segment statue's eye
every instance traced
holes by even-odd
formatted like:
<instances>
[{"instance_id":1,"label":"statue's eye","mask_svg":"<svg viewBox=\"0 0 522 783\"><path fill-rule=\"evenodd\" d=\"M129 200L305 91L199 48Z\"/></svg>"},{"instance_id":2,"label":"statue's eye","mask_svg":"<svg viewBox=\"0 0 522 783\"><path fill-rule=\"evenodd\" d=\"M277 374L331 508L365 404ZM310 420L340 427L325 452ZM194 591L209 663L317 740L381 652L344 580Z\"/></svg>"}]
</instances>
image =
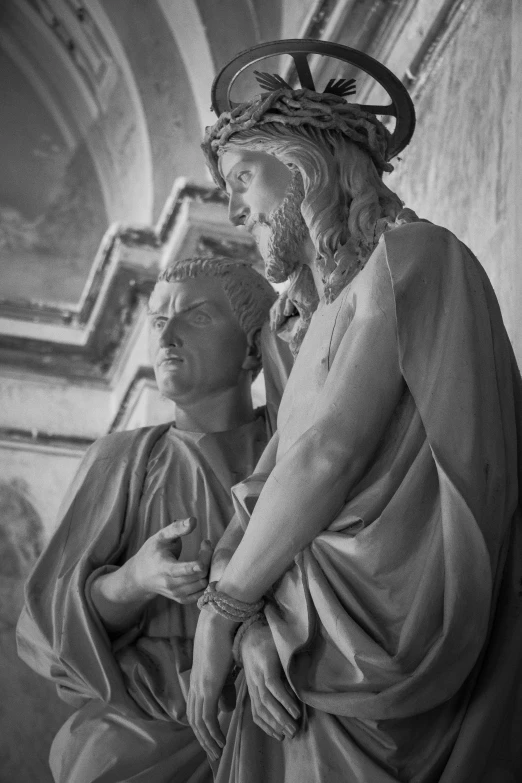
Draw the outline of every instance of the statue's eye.
<instances>
[{"instance_id":1,"label":"statue's eye","mask_svg":"<svg viewBox=\"0 0 522 783\"><path fill-rule=\"evenodd\" d=\"M204 312L195 312L191 314L191 318L192 322L198 325L205 325L211 321L210 317Z\"/></svg>"},{"instance_id":2,"label":"statue's eye","mask_svg":"<svg viewBox=\"0 0 522 783\"><path fill-rule=\"evenodd\" d=\"M238 173L237 176L238 181L240 181L243 185L248 184L248 183L250 179L250 173L247 169Z\"/></svg>"},{"instance_id":3,"label":"statue's eye","mask_svg":"<svg viewBox=\"0 0 522 783\"><path fill-rule=\"evenodd\" d=\"M154 317L151 322L151 326L154 330L158 331L162 330L165 324L167 319L164 317Z\"/></svg>"}]
</instances>

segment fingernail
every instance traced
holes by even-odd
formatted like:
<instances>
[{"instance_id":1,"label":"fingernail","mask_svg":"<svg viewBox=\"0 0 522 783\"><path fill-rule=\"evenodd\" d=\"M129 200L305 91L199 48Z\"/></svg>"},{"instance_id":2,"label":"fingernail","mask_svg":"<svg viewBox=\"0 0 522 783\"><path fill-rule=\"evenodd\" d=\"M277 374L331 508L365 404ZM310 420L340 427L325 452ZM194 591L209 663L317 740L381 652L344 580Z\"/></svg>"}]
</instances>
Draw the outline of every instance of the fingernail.
<instances>
[{"instance_id":1,"label":"fingernail","mask_svg":"<svg viewBox=\"0 0 522 783\"><path fill-rule=\"evenodd\" d=\"M193 571L195 572L199 572L203 571L203 570L202 566L198 565L196 565L193 567Z\"/></svg>"}]
</instances>

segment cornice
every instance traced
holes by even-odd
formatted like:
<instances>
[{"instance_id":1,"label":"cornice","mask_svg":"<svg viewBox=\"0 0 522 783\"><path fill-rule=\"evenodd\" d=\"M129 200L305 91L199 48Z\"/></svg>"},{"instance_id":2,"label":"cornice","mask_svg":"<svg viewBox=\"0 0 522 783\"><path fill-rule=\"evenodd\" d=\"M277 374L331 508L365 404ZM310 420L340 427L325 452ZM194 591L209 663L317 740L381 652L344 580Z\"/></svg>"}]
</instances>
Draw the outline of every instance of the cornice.
<instances>
[{"instance_id":1,"label":"cornice","mask_svg":"<svg viewBox=\"0 0 522 783\"><path fill-rule=\"evenodd\" d=\"M226 196L214 187L193 184L180 177L176 182L157 224L151 228L114 225L106 233L100 245L79 303L76 308L52 306L41 303L0 301L0 362L2 366L76 380L94 380L110 382L114 363L133 327L162 265L184 250L190 237L190 253L217 253L243 257L256 264L258 255L251 237L242 236L226 222ZM172 240L181 237L174 248Z\"/></svg>"},{"instance_id":2,"label":"cornice","mask_svg":"<svg viewBox=\"0 0 522 783\"><path fill-rule=\"evenodd\" d=\"M432 76L442 58L447 45L465 17L474 0L426 0L426 16L428 20L422 35L416 35L414 41L408 34L415 11L421 7L423 0L402 0L396 3L385 0L319 0L301 33L301 37L319 38L341 43L368 53L389 67L392 56L395 62L391 67L415 98ZM375 83L360 72L354 74L345 72L344 77L357 76L357 101L366 102ZM315 76L320 78L320 62L312 62L312 68Z\"/></svg>"},{"instance_id":3,"label":"cornice","mask_svg":"<svg viewBox=\"0 0 522 783\"><path fill-rule=\"evenodd\" d=\"M16 450L43 452L55 454L63 454L69 456L82 456L86 449L93 443L92 439L79 437L45 433L36 430L32 431L16 428L0 428L0 449L8 448Z\"/></svg>"}]
</instances>

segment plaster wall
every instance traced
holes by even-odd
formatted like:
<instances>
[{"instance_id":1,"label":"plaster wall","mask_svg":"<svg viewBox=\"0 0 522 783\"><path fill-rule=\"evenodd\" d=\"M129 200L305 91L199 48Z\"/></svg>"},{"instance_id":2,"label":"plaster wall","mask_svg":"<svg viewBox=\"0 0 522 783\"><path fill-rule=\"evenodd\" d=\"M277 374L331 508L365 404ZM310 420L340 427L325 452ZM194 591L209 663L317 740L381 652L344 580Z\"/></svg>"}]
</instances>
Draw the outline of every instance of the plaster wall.
<instances>
[{"instance_id":1,"label":"plaster wall","mask_svg":"<svg viewBox=\"0 0 522 783\"><path fill-rule=\"evenodd\" d=\"M33 446L28 444L0 441L0 474L3 481L18 486L33 507L41 520L43 542L47 542L55 529L59 507L68 488L75 474L84 450Z\"/></svg>"},{"instance_id":2,"label":"plaster wall","mask_svg":"<svg viewBox=\"0 0 522 783\"><path fill-rule=\"evenodd\" d=\"M77 385L70 383L65 379L34 377L21 375L19 376L3 376L0 380L0 428L37 431L52 435L58 434L67 437L96 438L106 433L111 421L112 414L111 410L110 389L85 385Z\"/></svg>"},{"instance_id":3,"label":"plaster wall","mask_svg":"<svg viewBox=\"0 0 522 783\"><path fill-rule=\"evenodd\" d=\"M448 228L469 246L484 266L496 291L518 362L522 365L522 273L515 233L518 222L516 168L520 143L515 130L522 120L520 100L521 75L512 66L522 29L517 0L476 0L469 8L459 27L450 39L425 84L412 93L417 113L417 128L413 139L387 182L418 215Z\"/></svg>"},{"instance_id":4,"label":"plaster wall","mask_svg":"<svg viewBox=\"0 0 522 783\"><path fill-rule=\"evenodd\" d=\"M52 778L48 765L49 748L55 734L72 710L59 699L52 684L44 680L26 666L16 655L15 626L23 604L23 585L38 554L49 538L54 526L58 507L75 472L81 456L80 452L34 447L30 445L0 443L0 596L0 691L2 695L2 708L0 714L0 782L38 783L52 783Z\"/></svg>"}]
</instances>

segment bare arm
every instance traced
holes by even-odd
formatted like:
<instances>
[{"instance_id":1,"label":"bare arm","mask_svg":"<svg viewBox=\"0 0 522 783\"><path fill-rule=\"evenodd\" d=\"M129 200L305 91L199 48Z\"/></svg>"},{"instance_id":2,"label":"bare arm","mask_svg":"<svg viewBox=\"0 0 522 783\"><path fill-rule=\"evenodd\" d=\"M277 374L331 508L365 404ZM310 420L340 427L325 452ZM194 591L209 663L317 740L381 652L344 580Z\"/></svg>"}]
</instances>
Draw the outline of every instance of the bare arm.
<instances>
[{"instance_id":1,"label":"bare arm","mask_svg":"<svg viewBox=\"0 0 522 783\"><path fill-rule=\"evenodd\" d=\"M232 556L241 542L244 533L243 528L237 516L234 516L224 533L216 547L212 561L210 581L218 581L221 577ZM279 439L277 431L268 443L259 460L253 474L269 474L274 467Z\"/></svg>"},{"instance_id":2,"label":"bare arm","mask_svg":"<svg viewBox=\"0 0 522 783\"><path fill-rule=\"evenodd\" d=\"M288 568L296 555L333 521L376 450L404 388L398 358L393 294L383 250L375 255L364 271L364 289L359 286L357 311L334 360L311 426L277 462L266 483L242 540L224 572L218 587L238 600L257 601Z\"/></svg>"}]
</instances>

